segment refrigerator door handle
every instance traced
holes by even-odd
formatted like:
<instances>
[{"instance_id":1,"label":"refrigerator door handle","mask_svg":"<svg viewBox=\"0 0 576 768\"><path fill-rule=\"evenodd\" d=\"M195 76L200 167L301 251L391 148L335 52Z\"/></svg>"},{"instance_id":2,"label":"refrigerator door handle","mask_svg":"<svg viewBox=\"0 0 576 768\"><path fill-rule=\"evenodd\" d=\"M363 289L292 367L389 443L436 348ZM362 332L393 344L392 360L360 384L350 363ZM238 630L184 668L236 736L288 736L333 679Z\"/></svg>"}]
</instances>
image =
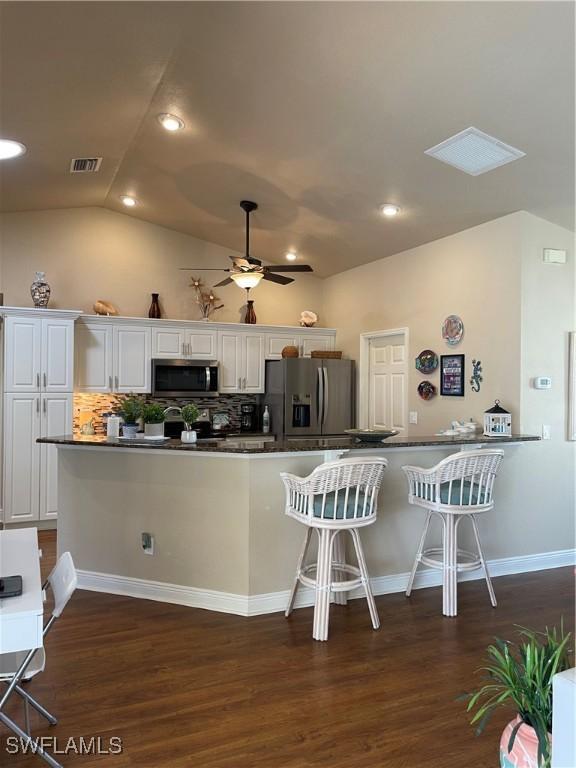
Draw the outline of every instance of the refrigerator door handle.
<instances>
[{"instance_id":1,"label":"refrigerator door handle","mask_svg":"<svg viewBox=\"0 0 576 768\"><path fill-rule=\"evenodd\" d=\"M322 426L324 415L324 391L323 368L318 367L317 372L317 424L320 428Z\"/></svg>"},{"instance_id":2,"label":"refrigerator door handle","mask_svg":"<svg viewBox=\"0 0 576 768\"><path fill-rule=\"evenodd\" d=\"M328 372L327 368L323 367L322 369L323 373L324 386L323 387L323 409L322 426L324 427L329 407L329 379Z\"/></svg>"}]
</instances>

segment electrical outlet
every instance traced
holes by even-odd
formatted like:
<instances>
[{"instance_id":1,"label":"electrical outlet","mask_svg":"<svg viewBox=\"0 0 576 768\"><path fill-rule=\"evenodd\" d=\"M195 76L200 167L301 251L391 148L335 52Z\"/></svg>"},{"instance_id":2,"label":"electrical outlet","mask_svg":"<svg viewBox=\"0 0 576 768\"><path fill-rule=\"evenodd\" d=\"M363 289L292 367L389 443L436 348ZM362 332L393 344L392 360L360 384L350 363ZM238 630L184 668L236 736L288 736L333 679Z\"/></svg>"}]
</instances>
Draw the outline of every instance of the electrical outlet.
<instances>
[{"instance_id":1,"label":"electrical outlet","mask_svg":"<svg viewBox=\"0 0 576 768\"><path fill-rule=\"evenodd\" d=\"M410 412L409 413L409 423L412 424L417 424L418 422L418 413L414 411Z\"/></svg>"},{"instance_id":2,"label":"electrical outlet","mask_svg":"<svg viewBox=\"0 0 576 768\"><path fill-rule=\"evenodd\" d=\"M551 429L550 425L542 425L542 439L545 440L550 440L551 438Z\"/></svg>"},{"instance_id":3,"label":"electrical outlet","mask_svg":"<svg viewBox=\"0 0 576 768\"><path fill-rule=\"evenodd\" d=\"M154 536L151 534L144 531L141 535L141 544L144 554L149 555L154 555Z\"/></svg>"}]
</instances>

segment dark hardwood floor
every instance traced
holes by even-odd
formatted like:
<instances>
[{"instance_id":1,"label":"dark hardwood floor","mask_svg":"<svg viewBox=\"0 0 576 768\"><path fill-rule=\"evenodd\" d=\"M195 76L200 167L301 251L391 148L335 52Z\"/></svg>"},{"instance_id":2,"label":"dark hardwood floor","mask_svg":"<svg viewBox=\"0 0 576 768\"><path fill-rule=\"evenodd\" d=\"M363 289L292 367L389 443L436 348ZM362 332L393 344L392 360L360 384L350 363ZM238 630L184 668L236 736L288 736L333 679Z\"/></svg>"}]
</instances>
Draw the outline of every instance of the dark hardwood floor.
<instances>
[{"instance_id":1,"label":"dark hardwood floor","mask_svg":"<svg viewBox=\"0 0 576 768\"><path fill-rule=\"evenodd\" d=\"M495 579L499 608L492 610L483 581L460 584L458 618L442 618L440 589L417 590L409 601L401 594L377 598L382 626L379 632L372 631L365 601L355 600L345 607L332 606L329 642L322 644L311 641L312 609L296 610L289 621L281 614L244 618L141 600L78 591L47 640L47 670L29 684L32 692L61 720L54 729L33 716L34 736L57 736L62 748L70 737L122 738L123 752L118 755L82 756L72 753L60 759L65 766L95 766L160 768L421 768L492 768L498 764L497 746L507 713L497 715L482 737L476 738L457 695L477 685L476 671L493 636L511 637L517 624L539 628L559 622L574 623L574 569L561 569ZM4 751L5 731L0 742L0 765L41 766L39 757L8 756ZM42 533L43 570L47 571L54 561L54 533ZM19 702L10 703L13 717L21 719Z\"/></svg>"}]
</instances>

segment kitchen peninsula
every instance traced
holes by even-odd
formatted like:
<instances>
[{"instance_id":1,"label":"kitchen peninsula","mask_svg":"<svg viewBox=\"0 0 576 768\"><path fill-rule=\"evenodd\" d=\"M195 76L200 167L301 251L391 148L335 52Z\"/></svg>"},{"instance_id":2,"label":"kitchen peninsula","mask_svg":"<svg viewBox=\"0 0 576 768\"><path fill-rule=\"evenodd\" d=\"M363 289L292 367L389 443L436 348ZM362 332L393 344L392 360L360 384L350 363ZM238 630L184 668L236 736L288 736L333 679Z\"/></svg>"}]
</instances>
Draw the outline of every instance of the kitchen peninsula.
<instances>
[{"instance_id":1,"label":"kitchen peninsula","mask_svg":"<svg viewBox=\"0 0 576 768\"><path fill-rule=\"evenodd\" d=\"M80 584L85 588L247 615L283 610L302 536L300 527L284 516L284 492L279 472L307 475L322 462L358 452L376 452L389 460L379 502L379 519L365 539L366 554L377 592L402 590L412 560L421 522L416 514L407 514L407 493L401 465L408 464L432 465L448 454L470 446L504 444L509 471L504 470L497 489L497 508L489 526L493 537L508 537L511 522L505 511L513 504L515 455L521 451L539 449L538 438L526 436L494 438L463 436L453 437L395 436L380 444L359 443L344 437L269 442L218 441L189 446L175 439L161 445L137 444L97 437L65 437L41 439L58 448L59 483L58 549L71 551L80 572ZM146 555L142 547L142 533L150 534L154 540L152 557ZM311 596L302 590L298 604L311 603Z\"/></svg>"}]
</instances>

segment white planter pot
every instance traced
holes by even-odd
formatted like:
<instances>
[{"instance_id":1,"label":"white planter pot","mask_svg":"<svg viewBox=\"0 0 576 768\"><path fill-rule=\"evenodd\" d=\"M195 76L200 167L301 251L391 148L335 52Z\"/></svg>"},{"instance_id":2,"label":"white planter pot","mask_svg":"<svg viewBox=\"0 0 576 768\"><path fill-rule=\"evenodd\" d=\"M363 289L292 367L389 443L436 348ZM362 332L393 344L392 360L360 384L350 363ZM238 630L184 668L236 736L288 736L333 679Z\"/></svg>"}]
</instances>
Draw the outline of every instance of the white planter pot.
<instances>
[{"instance_id":1,"label":"white planter pot","mask_svg":"<svg viewBox=\"0 0 576 768\"><path fill-rule=\"evenodd\" d=\"M190 431L185 430L181 432L181 442L183 443L192 444L197 442L197 432L192 430Z\"/></svg>"},{"instance_id":2,"label":"white planter pot","mask_svg":"<svg viewBox=\"0 0 576 768\"><path fill-rule=\"evenodd\" d=\"M160 423L145 423L144 428L146 438L147 437L156 438L160 438L164 436L164 422Z\"/></svg>"},{"instance_id":3,"label":"white planter pot","mask_svg":"<svg viewBox=\"0 0 576 768\"><path fill-rule=\"evenodd\" d=\"M122 432L124 437L129 438L136 438L138 430L138 425L134 423L135 424L128 424L124 423L122 427Z\"/></svg>"}]
</instances>

